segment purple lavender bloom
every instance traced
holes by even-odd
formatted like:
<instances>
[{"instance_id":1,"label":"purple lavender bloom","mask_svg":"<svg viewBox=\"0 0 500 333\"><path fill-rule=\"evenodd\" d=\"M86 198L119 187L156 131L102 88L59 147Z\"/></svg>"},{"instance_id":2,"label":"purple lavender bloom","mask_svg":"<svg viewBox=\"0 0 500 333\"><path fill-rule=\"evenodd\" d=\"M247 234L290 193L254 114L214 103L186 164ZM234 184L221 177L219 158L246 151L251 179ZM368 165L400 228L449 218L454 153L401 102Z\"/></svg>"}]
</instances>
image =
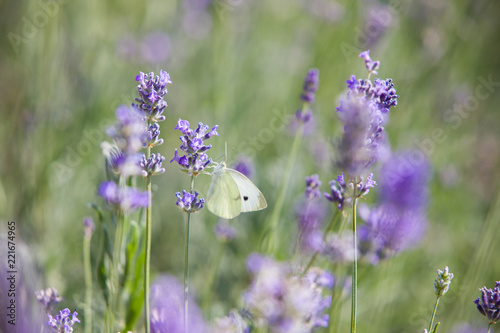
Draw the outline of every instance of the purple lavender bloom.
<instances>
[{"instance_id":1,"label":"purple lavender bloom","mask_svg":"<svg viewBox=\"0 0 500 333\"><path fill-rule=\"evenodd\" d=\"M151 332L158 333L185 333L184 326L184 287L179 283L175 277L165 274L156 278L151 287L151 300L150 298L151 310L150 320L151 324ZM189 318L188 327L189 332L209 332L208 328L204 321L202 313L190 293L188 313Z\"/></svg>"},{"instance_id":2,"label":"purple lavender bloom","mask_svg":"<svg viewBox=\"0 0 500 333\"><path fill-rule=\"evenodd\" d=\"M51 327L54 331L60 333L64 332L65 333L69 333L73 332L73 326L76 322L80 323L80 321L77 317L78 313L76 311L72 313L67 307L66 309L59 311L59 314L53 317L49 314L47 315L49 320L47 321L47 325Z\"/></svg>"},{"instance_id":3,"label":"purple lavender bloom","mask_svg":"<svg viewBox=\"0 0 500 333\"><path fill-rule=\"evenodd\" d=\"M55 304L62 302L64 300L60 295L59 297L58 291L54 288L49 287L44 290L43 289L41 290L35 291L35 296L38 302L43 305L45 312L50 312Z\"/></svg>"},{"instance_id":4,"label":"purple lavender bloom","mask_svg":"<svg viewBox=\"0 0 500 333\"><path fill-rule=\"evenodd\" d=\"M329 201L337 203L337 209L342 210L347 206L351 206L353 198L357 198L361 197L369 192L369 189L374 187L377 183L373 179L373 175L371 172L366 178L366 183L364 180L365 177L361 176L358 177L353 180L349 180L346 184L344 173L341 173L336 179L329 182L331 189L330 193L324 193L325 198Z\"/></svg>"},{"instance_id":5,"label":"purple lavender bloom","mask_svg":"<svg viewBox=\"0 0 500 333\"><path fill-rule=\"evenodd\" d=\"M222 318L217 319L213 331L215 333L250 333L250 328L239 313L235 310L231 310L228 315Z\"/></svg>"},{"instance_id":6,"label":"purple lavender bloom","mask_svg":"<svg viewBox=\"0 0 500 333\"><path fill-rule=\"evenodd\" d=\"M145 177L155 175L157 175L165 172L165 170L162 166L162 162L164 161L165 157L158 153L158 154L153 153L147 160L145 155L142 156L142 159L140 163L140 167L142 168L142 175Z\"/></svg>"},{"instance_id":7,"label":"purple lavender bloom","mask_svg":"<svg viewBox=\"0 0 500 333\"><path fill-rule=\"evenodd\" d=\"M137 88L140 97L134 100L138 103L133 103L132 106L137 109L142 111L145 115L147 119L156 122L165 120L165 116L163 114L164 109L167 107L167 102L163 99L167 92L166 85L172 83L169 74L161 69L159 75L156 75L152 72L148 74L141 72L135 77L139 84Z\"/></svg>"},{"instance_id":8,"label":"purple lavender bloom","mask_svg":"<svg viewBox=\"0 0 500 333\"><path fill-rule=\"evenodd\" d=\"M319 70L317 69L310 69L304 78L303 93L301 96L302 101L311 104L314 102L315 98L315 94L318 89L319 83Z\"/></svg>"},{"instance_id":9,"label":"purple lavender bloom","mask_svg":"<svg viewBox=\"0 0 500 333\"><path fill-rule=\"evenodd\" d=\"M254 254L248 258L247 263L249 270L253 275L252 283L244 295L245 304L256 320L256 327L269 327L269 331L278 333L285 332L310 332L316 327L325 327L328 323L328 316L323 313L330 304L330 297L322 297L322 287L331 284L331 276L326 276L314 270L303 279L291 274L290 266L277 262L270 258Z\"/></svg>"},{"instance_id":10,"label":"purple lavender bloom","mask_svg":"<svg viewBox=\"0 0 500 333\"><path fill-rule=\"evenodd\" d=\"M135 109L122 105L117 108L116 113L117 123L107 129L107 134L113 139L120 150L127 154L131 155L137 153L143 146L144 139L146 134L146 127L141 114Z\"/></svg>"},{"instance_id":11,"label":"purple lavender bloom","mask_svg":"<svg viewBox=\"0 0 500 333\"><path fill-rule=\"evenodd\" d=\"M331 188L330 193L323 193L326 199L331 202L336 203L339 210L343 210L344 204L344 196L343 196L341 188L337 186L337 180L333 180L329 182L330 188Z\"/></svg>"},{"instance_id":12,"label":"purple lavender bloom","mask_svg":"<svg viewBox=\"0 0 500 333\"><path fill-rule=\"evenodd\" d=\"M338 163L339 167L351 176L359 176L366 172L375 162L378 155L377 148L380 143L384 142L383 129L382 125L383 121L382 113L377 109L373 108L364 100L352 95L348 95L341 103L337 109L338 115L344 126L344 133L339 148L339 156Z\"/></svg>"},{"instance_id":13,"label":"purple lavender bloom","mask_svg":"<svg viewBox=\"0 0 500 333\"><path fill-rule=\"evenodd\" d=\"M479 312L486 317L490 321L490 325L500 321L500 281L497 281L494 288L490 289L484 287L480 289L482 296L473 301L476 305Z\"/></svg>"},{"instance_id":14,"label":"purple lavender bloom","mask_svg":"<svg viewBox=\"0 0 500 333\"><path fill-rule=\"evenodd\" d=\"M358 232L360 243L360 251L367 261L373 264L377 264L380 260L393 257L404 249L413 247L419 242L425 232L427 221L423 211L411 210L401 210L399 207L386 203L371 209L361 206L359 212L359 216L367 223L359 228Z\"/></svg>"},{"instance_id":15,"label":"purple lavender bloom","mask_svg":"<svg viewBox=\"0 0 500 333\"><path fill-rule=\"evenodd\" d=\"M170 37L165 33L161 31L154 31L145 35L142 41L140 51L141 49L141 55L144 60L151 64L158 64L163 63L167 61L170 55L170 50L171 46Z\"/></svg>"},{"instance_id":16,"label":"purple lavender bloom","mask_svg":"<svg viewBox=\"0 0 500 333\"><path fill-rule=\"evenodd\" d=\"M319 189L322 183L321 182L319 178L319 175L315 174L305 178L306 184L305 196L308 200L320 198L321 194L321 193Z\"/></svg>"},{"instance_id":17,"label":"purple lavender bloom","mask_svg":"<svg viewBox=\"0 0 500 333\"><path fill-rule=\"evenodd\" d=\"M238 171L247 177L247 178L252 179L255 173L255 169L252 161L248 156L244 155L239 155L236 162L232 167L232 168Z\"/></svg>"},{"instance_id":18,"label":"purple lavender bloom","mask_svg":"<svg viewBox=\"0 0 500 333\"><path fill-rule=\"evenodd\" d=\"M145 135L145 140L143 144L143 148L150 147L154 147L163 144L164 140L160 138L159 139L160 132L160 128L159 124L155 122L155 123L149 125Z\"/></svg>"},{"instance_id":19,"label":"purple lavender bloom","mask_svg":"<svg viewBox=\"0 0 500 333\"><path fill-rule=\"evenodd\" d=\"M87 217L83 219L84 230L84 234L85 238L90 238L95 229L95 225L92 218L91 217ZM38 297L37 298L38 300Z\"/></svg>"},{"instance_id":20,"label":"purple lavender bloom","mask_svg":"<svg viewBox=\"0 0 500 333\"><path fill-rule=\"evenodd\" d=\"M237 230L226 221L219 221L214 228L214 232L218 240L224 242L235 238L239 235L238 234Z\"/></svg>"},{"instance_id":21,"label":"purple lavender bloom","mask_svg":"<svg viewBox=\"0 0 500 333\"><path fill-rule=\"evenodd\" d=\"M195 130L189 128L190 125L188 121L179 119L177 126L174 128L181 131L183 135L180 138L181 142L180 149L187 154L179 158L177 149L175 149L174 156L170 162L176 161L184 170L182 170L190 175L197 175L203 171L212 161L205 152L210 149L213 145L203 145L204 141L215 135L219 135L217 131L218 125L214 126L208 133L209 127L208 125L204 125L200 122Z\"/></svg>"},{"instance_id":22,"label":"purple lavender bloom","mask_svg":"<svg viewBox=\"0 0 500 333\"><path fill-rule=\"evenodd\" d=\"M431 168L427 158L417 159L413 158L421 153L417 151L408 151L395 154L383 165L380 171L380 201L383 203L390 203L396 205L402 209L424 209L428 199L428 184L430 180Z\"/></svg>"},{"instance_id":23,"label":"purple lavender bloom","mask_svg":"<svg viewBox=\"0 0 500 333\"><path fill-rule=\"evenodd\" d=\"M183 189L182 194L182 196L180 192L174 193L177 198L177 200L176 205L182 210L188 213L194 213L203 208L203 204L205 203L205 199L197 199L199 193L196 191L192 194L184 190Z\"/></svg>"},{"instance_id":24,"label":"purple lavender bloom","mask_svg":"<svg viewBox=\"0 0 500 333\"><path fill-rule=\"evenodd\" d=\"M339 107L337 107L338 115L344 126L344 135L339 147L339 157L338 164L341 169L347 172L349 176L354 177L364 174L379 158L383 151L383 146L386 140L383 125L385 115L392 106L396 106L398 96L391 79L381 80L375 79L374 84L369 80L357 80L353 74L350 79L346 81L348 89L347 96L340 101ZM379 62L373 62L369 56L369 50L360 54L370 71L376 73L375 69L378 68Z\"/></svg>"},{"instance_id":25,"label":"purple lavender bloom","mask_svg":"<svg viewBox=\"0 0 500 333\"><path fill-rule=\"evenodd\" d=\"M316 69L310 69L304 79L303 92L301 96L301 99L304 104L303 107L296 112L295 123L292 123L292 127L296 126L300 123L305 124L309 122L312 117L312 110L308 106L314 102L315 98L315 94L318 89L319 83L319 71Z\"/></svg>"},{"instance_id":26,"label":"purple lavender bloom","mask_svg":"<svg viewBox=\"0 0 500 333\"><path fill-rule=\"evenodd\" d=\"M376 75L379 73L376 71L379 67L380 63L380 61L373 61L369 55L370 51L371 50L369 50L361 52L359 56L365 60L365 65L370 74L372 73Z\"/></svg>"},{"instance_id":27,"label":"purple lavender bloom","mask_svg":"<svg viewBox=\"0 0 500 333\"><path fill-rule=\"evenodd\" d=\"M148 192L143 192L135 188L119 186L115 183L111 181L106 181L101 183L98 189L97 194L110 204L114 208L120 210L126 213L130 213L136 210L141 207L145 207L149 206Z\"/></svg>"}]
</instances>

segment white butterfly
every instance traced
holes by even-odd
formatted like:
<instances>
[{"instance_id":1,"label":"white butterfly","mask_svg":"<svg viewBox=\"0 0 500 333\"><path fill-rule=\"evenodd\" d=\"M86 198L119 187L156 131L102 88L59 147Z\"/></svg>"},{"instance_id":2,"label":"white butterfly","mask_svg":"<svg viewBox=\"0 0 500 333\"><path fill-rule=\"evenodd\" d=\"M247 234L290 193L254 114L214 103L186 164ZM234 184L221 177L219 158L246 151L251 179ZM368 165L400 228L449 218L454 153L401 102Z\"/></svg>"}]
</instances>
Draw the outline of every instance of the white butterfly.
<instances>
[{"instance_id":1,"label":"white butterfly","mask_svg":"<svg viewBox=\"0 0 500 333\"><path fill-rule=\"evenodd\" d=\"M213 214L226 219L231 219L237 216L242 212L258 211L267 207L267 203L263 195L257 187L245 176L241 173L233 169L226 168L226 163L222 162L216 165L212 173L212 180L207 195L207 207Z\"/></svg>"}]
</instances>

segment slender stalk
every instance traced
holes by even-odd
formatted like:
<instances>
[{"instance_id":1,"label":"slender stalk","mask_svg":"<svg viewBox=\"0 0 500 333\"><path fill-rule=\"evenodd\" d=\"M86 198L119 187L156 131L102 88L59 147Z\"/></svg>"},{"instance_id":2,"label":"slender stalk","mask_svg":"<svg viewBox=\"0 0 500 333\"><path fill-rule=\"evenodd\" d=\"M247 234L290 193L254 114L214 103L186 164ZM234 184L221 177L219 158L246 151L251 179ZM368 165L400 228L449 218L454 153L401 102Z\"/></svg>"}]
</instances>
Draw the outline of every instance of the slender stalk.
<instances>
[{"instance_id":1,"label":"slender stalk","mask_svg":"<svg viewBox=\"0 0 500 333\"><path fill-rule=\"evenodd\" d=\"M151 176L148 175L146 178L146 187L148 195L148 200L149 204L146 210L145 242L145 251L144 274L144 292L145 314L145 332L150 333L150 301L149 303L150 295L150 269L151 247L152 208L152 199L151 180ZM147 158L150 158L151 154L151 147L147 146Z\"/></svg>"},{"instance_id":2,"label":"slender stalk","mask_svg":"<svg viewBox=\"0 0 500 333\"><path fill-rule=\"evenodd\" d=\"M83 250L84 269L85 289L85 333L92 333L92 305L91 307L92 301L92 277L90 255L90 244L91 238L84 235Z\"/></svg>"},{"instance_id":3,"label":"slender stalk","mask_svg":"<svg viewBox=\"0 0 500 333\"><path fill-rule=\"evenodd\" d=\"M184 270L184 333L188 333L188 293L189 271L189 267L188 263L189 257L189 241L190 221L191 213L188 211L187 215L185 227L185 247ZM194 190L194 175L191 176L190 193L192 194Z\"/></svg>"},{"instance_id":4,"label":"slender stalk","mask_svg":"<svg viewBox=\"0 0 500 333\"><path fill-rule=\"evenodd\" d=\"M106 332L110 333L114 331L116 305L117 307L119 296L119 269L122 237L124 220L124 215L120 212L115 220L115 231L113 249L111 266L110 275L110 285L109 292L108 305L106 315Z\"/></svg>"},{"instance_id":5,"label":"slender stalk","mask_svg":"<svg viewBox=\"0 0 500 333\"><path fill-rule=\"evenodd\" d=\"M490 333L491 331L491 327L492 323L490 323L488 327L488 332L486 333Z\"/></svg>"},{"instance_id":6,"label":"slender stalk","mask_svg":"<svg viewBox=\"0 0 500 333\"><path fill-rule=\"evenodd\" d=\"M351 333L355 333L356 331L357 304L357 241L356 218L356 213L357 199L355 196L353 199L353 232L354 254L353 268L352 285L352 298L351 321Z\"/></svg>"},{"instance_id":7,"label":"slender stalk","mask_svg":"<svg viewBox=\"0 0 500 333\"><path fill-rule=\"evenodd\" d=\"M431 332L433 324L437 310L437 309L439 302L440 297L438 296L437 296L433 312L431 318L428 331Z\"/></svg>"},{"instance_id":8,"label":"slender stalk","mask_svg":"<svg viewBox=\"0 0 500 333\"><path fill-rule=\"evenodd\" d=\"M277 234L280 214L284 203L285 196L287 191L288 183L297 154L302 140L303 132L303 124L299 122L296 135L295 136L291 151L286 164L275 205L270 220L269 227L268 242L264 246L264 253L271 254L276 251L278 239Z\"/></svg>"}]
</instances>

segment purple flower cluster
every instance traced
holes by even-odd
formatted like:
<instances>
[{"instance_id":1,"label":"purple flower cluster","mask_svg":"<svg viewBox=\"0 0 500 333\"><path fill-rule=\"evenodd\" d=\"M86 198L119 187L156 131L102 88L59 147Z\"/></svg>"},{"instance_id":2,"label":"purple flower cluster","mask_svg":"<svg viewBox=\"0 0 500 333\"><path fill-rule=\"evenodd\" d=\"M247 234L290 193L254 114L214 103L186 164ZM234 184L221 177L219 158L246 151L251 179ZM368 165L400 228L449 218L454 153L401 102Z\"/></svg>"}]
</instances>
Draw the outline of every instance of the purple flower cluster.
<instances>
[{"instance_id":1,"label":"purple flower cluster","mask_svg":"<svg viewBox=\"0 0 500 333\"><path fill-rule=\"evenodd\" d=\"M146 157L144 154L142 157L140 164L142 170L141 173L144 177L160 174L165 172L165 170L162 166L162 162L164 161L165 157L159 154L152 153L150 157L146 159Z\"/></svg>"},{"instance_id":2,"label":"purple flower cluster","mask_svg":"<svg viewBox=\"0 0 500 333\"><path fill-rule=\"evenodd\" d=\"M306 187L305 194L306 199L310 199L310 200L319 198L321 195L319 188L322 184L319 178L319 175L315 174L305 178L306 183Z\"/></svg>"},{"instance_id":3,"label":"purple flower cluster","mask_svg":"<svg viewBox=\"0 0 500 333\"><path fill-rule=\"evenodd\" d=\"M244 295L244 299L247 309L254 315L256 327L268 327L270 332L276 333L287 332L310 332L316 327L326 327L328 323L328 315L324 314L325 309L329 307L331 298L322 296L323 287L331 288L333 284L333 275L318 269L311 269L306 276L301 278L292 274L289 266L278 262L270 258L255 254L251 254L247 260L247 266L253 277L251 285Z\"/></svg>"},{"instance_id":4,"label":"purple flower cluster","mask_svg":"<svg viewBox=\"0 0 500 333\"><path fill-rule=\"evenodd\" d=\"M181 131L183 135L180 138L181 142L180 149L187 154L183 155L185 156L179 157L177 149L175 149L175 153L173 158L170 162L176 161L183 169L183 171L190 175L197 175L203 171L212 161L205 152L210 149L213 145L204 145L204 141L215 135L219 135L217 131L218 125L214 126L208 133L209 126L205 125L200 122L195 130L191 129L188 121L179 119L177 126L174 128Z\"/></svg>"},{"instance_id":5,"label":"purple flower cluster","mask_svg":"<svg viewBox=\"0 0 500 333\"><path fill-rule=\"evenodd\" d=\"M373 61L369 55L370 51L371 50L369 50L361 52L359 56L365 60L365 65L367 69L369 72L370 73L377 75L379 73L375 71L379 68L380 62L381 61Z\"/></svg>"},{"instance_id":6,"label":"purple flower cluster","mask_svg":"<svg viewBox=\"0 0 500 333\"><path fill-rule=\"evenodd\" d=\"M313 103L315 99L315 94L318 89L319 85L319 71L316 69L310 69L306 75L304 79L303 92L301 96L301 99L304 104L303 107L296 112L296 121L300 123L308 123L312 116L312 111L308 106Z\"/></svg>"},{"instance_id":7,"label":"purple flower cluster","mask_svg":"<svg viewBox=\"0 0 500 333\"><path fill-rule=\"evenodd\" d=\"M490 321L490 325L500 321L500 281L497 281L494 288L488 289L485 287L479 289L482 293L481 297L478 297L474 302L476 305L479 312L486 317Z\"/></svg>"},{"instance_id":8,"label":"purple flower cluster","mask_svg":"<svg viewBox=\"0 0 500 333\"><path fill-rule=\"evenodd\" d=\"M142 72L134 78L140 83L137 87L139 97L134 100L138 103L133 103L132 106L139 110L142 110L148 120L149 118L152 122L156 122L165 120L165 116L163 114L164 109L167 107L167 102L163 99L167 92L166 85L172 83L169 75L167 72L160 70L160 74L155 76L153 72L146 74Z\"/></svg>"},{"instance_id":9,"label":"purple flower cluster","mask_svg":"<svg viewBox=\"0 0 500 333\"><path fill-rule=\"evenodd\" d=\"M151 287L151 312L150 316L151 332L160 332L185 333L184 324L184 288L173 276L167 275L161 275L155 279ZM189 318L188 327L188 332L209 332L208 328L203 319L202 314L196 303L192 297L189 298L188 313Z\"/></svg>"},{"instance_id":10,"label":"purple flower cluster","mask_svg":"<svg viewBox=\"0 0 500 333\"><path fill-rule=\"evenodd\" d=\"M426 227L426 207L428 191L428 185L431 170L428 161L424 158L416 160L411 156L415 156L415 152L406 152L399 154L395 154L385 162L380 171L380 201L378 205L370 209L366 207L360 207L359 216L367 223L359 228L360 251L367 260L375 264L382 259L394 256L402 250L415 245L422 237Z\"/></svg>"},{"instance_id":11,"label":"purple flower cluster","mask_svg":"<svg viewBox=\"0 0 500 333\"><path fill-rule=\"evenodd\" d=\"M203 208L203 204L205 203L205 199L200 199L198 200L197 198L199 194L198 192L194 191L194 193L192 194L184 190L183 189L182 194L182 196L180 192L175 193L177 200L176 204L179 208L185 212L190 213L194 213L199 210Z\"/></svg>"},{"instance_id":12,"label":"purple flower cluster","mask_svg":"<svg viewBox=\"0 0 500 333\"><path fill-rule=\"evenodd\" d=\"M100 196L114 208L124 212L129 213L141 207L145 207L149 206L148 196L147 192L143 192L136 188L125 186L121 186L112 181L106 181L101 183L99 187L97 192L99 196Z\"/></svg>"},{"instance_id":13,"label":"purple flower cluster","mask_svg":"<svg viewBox=\"0 0 500 333\"><path fill-rule=\"evenodd\" d=\"M43 305L45 312L50 312L52 308L55 304L59 303L64 300L60 295L59 297L58 291L54 288L49 287L44 290L35 291L35 296L38 302Z\"/></svg>"},{"instance_id":14,"label":"purple flower cluster","mask_svg":"<svg viewBox=\"0 0 500 333\"><path fill-rule=\"evenodd\" d=\"M163 143L163 139L159 138L160 131L158 122L166 119L163 113L167 105L164 97L167 92L166 85L172 83L167 72L161 71L159 76L153 73L145 74L141 72L135 79L140 82L137 88L140 97L135 99L136 103L132 103L132 107L120 106L116 111L117 123L107 129L107 134L114 140L113 145L104 141L101 145L109 167L125 180L129 177L139 175L147 177L163 173L162 163L165 158L159 154L153 154L148 157L138 152L145 147L151 148ZM146 191L142 193L135 189L116 185L109 182L102 182L97 193L116 208L129 212L149 205Z\"/></svg>"},{"instance_id":15,"label":"purple flower cluster","mask_svg":"<svg viewBox=\"0 0 500 333\"><path fill-rule=\"evenodd\" d=\"M310 200L306 199L298 204L296 210L295 214L298 221L299 233L299 240L301 248L307 252L314 251L316 250L315 242L316 242L315 234L321 232L327 213L327 206L324 201L316 200Z\"/></svg>"},{"instance_id":16,"label":"purple flower cluster","mask_svg":"<svg viewBox=\"0 0 500 333\"><path fill-rule=\"evenodd\" d=\"M59 314L54 317L48 313L48 318L47 325L51 327L54 331L60 333L64 332L65 333L69 333L73 332L73 326L76 322L80 323L80 321L77 317L78 313L76 311L72 313L67 307L66 309L59 311Z\"/></svg>"},{"instance_id":17,"label":"purple flower cluster","mask_svg":"<svg viewBox=\"0 0 500 333\"><path fill-rule=\"evenodd\" d=\"M339 158L338 163L339 167L349 175L355 177L364 174L379 158L383 150L378 147L385 142L383 123L384 121L384 114L388 113L390 107L397 105L397 96L391 78L384 81L376 79L374 84L369 80L356 80L356 76L352 75L350 80L346 81L349 89L345 98L340 101L340 105L337 108L338 115L344 126L344 134L339 147ZM373 62L368 55L368 51L360 53L360 57L364 58L368 68L372 73L376 73L375 69L378 68L379 62Z\"/></svg>"},{"instance_id":18,"label":"purple flower cluster","mask_svg":"<svg viewBox=\"0 0 500 333\"><path fill-rule=\"evenodd\" d=\"M349 207L352 203L353 198L361 197L369 193L369 189L374 187L378 184L373 180L373 174L371 173L367 176L365 181L363 176L360 176L358 180L354 184L354 180L349 180L346 184L344 173L341 173L336 179L329 182L331 188L330 193L324 193L325 198L329 201L336 203L339 210L343 210L345 206Z\"/></svg>"}]
</instances>

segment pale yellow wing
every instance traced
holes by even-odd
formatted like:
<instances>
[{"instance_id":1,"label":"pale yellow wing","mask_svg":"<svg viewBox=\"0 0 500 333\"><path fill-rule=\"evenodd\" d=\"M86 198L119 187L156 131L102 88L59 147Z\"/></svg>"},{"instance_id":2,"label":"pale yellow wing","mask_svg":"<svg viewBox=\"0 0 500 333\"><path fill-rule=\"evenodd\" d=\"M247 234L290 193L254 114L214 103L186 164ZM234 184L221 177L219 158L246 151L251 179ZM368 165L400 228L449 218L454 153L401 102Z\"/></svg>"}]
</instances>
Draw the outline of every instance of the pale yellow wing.
<instances>
[{"instance_id":1,"label":"pale yellow wing","mask_svg":"<svg viewBox=\"0 0 500 333\"><path fill-rule=\"evenodd\" d=\"M261 210L267 207L267 203L263 195L259 189L254 185L252 181L245 176L239 172L233 169L225 168L226 173L231 175L236 184L238 188L241 200L241 212L248 212Z\"/></svg>"},{"instance_id":2,"label":"pale yellow wing","mask_svg":"<svg viewBox=\"0 0 500 333\"><path fill-rule=\"evenodd\" d=\"M242 211L241 196L236 182L231 175L222 168L216 167L214 171L213 171L211 183L207 195L207 202L206 200L207 207L213 214L226 219L231 219L239 215Z\"/></svg>"}]
</instances>

